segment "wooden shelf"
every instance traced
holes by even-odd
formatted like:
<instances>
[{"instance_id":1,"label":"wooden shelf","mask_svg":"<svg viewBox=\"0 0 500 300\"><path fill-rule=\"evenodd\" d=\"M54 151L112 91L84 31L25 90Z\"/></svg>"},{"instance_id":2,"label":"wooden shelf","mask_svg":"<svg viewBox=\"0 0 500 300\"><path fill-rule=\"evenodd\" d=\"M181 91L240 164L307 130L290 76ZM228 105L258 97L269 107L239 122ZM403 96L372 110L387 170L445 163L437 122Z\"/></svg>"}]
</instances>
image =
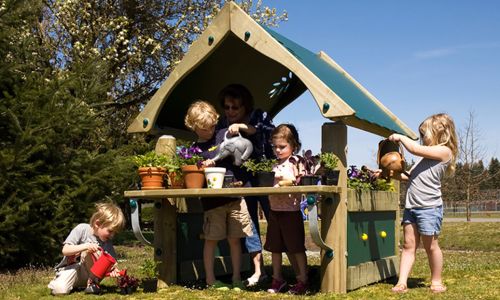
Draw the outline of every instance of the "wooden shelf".
<instances>
[{"instance_id":1,"label":"wooden shelf","mask_svg":"<svg viewBox=\"0 0 500 300\"><path fill-rule=\"evenodd\" d=\"M289 194L298 193L302 194L305 193L319 194L340 193L343 188L336 186L326 186L318 185L316 186L303 186L281 187L259 187L237 188L232 188L210 189L206 188L198 189L169 189L147 190L132 190L124 192L124 197L129 198L161 199L163 198L216 197L246 196L269 195Z\"/></svg>"}]
</instances>

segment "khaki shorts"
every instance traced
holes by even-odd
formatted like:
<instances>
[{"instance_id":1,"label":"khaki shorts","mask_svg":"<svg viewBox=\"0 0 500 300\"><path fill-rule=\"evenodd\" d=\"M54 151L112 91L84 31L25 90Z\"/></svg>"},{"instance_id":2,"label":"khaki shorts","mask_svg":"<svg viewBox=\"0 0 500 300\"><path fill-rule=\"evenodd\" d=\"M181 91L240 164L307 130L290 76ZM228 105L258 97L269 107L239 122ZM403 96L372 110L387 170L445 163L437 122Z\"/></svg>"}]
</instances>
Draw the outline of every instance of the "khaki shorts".
<instances>
[{"instance_id":1,"label":"khaki shorts","mask_svg":"<svg viewBox=\"0 0 500 300\"><path fill-rule=\"evenodd\" d=\"M207 240L222 240L226 238L240 238L252 235L252 227L248 210L244 200L236 200L238 201L233 201L222 206L209 210L204 213L204 223L203 227L204 237Z\"/></svg>"}]
</instances>

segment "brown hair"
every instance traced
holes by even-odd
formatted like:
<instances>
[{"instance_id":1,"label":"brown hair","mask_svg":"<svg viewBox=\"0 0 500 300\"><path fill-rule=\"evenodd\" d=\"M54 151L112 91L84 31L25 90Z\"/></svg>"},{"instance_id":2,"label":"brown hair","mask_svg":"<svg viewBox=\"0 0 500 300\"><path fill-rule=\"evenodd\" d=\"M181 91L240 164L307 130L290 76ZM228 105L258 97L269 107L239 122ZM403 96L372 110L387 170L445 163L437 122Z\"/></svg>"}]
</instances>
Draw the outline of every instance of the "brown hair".
<instances>
[{"instance_id":1,"label":"brown hair","mask_svg":"<svg viewBox=\"0 0 500 300\"><path fill-rule=\"evenodd\" d=\"M92 227L96 226L103 227L108 227L114 232L118 232L122 230L125 224L125 218L120 208L116 204L110 203L96 203L95 208L97 209L91 217L89 222Z\"/></svg>"},{"instance_id":2,"label":"brown hair","mask_svg":"<svg viewBox=\"0 0 500 300\"><path fill-rule=\"evenodd\" d=\"M197 128L202 129L207 129L212 126L216 125L218 121L219 115L211 104L205 101L198 100L189 107L185 117L184 122L186 127L193 131Z\"/></svg>"},{"instance_id":3,"label":"brown hair","mask_svg":"<svg viewBox=\"0 0 500 300\"><path fill-rule=\"evenodd\" d=\"M301 142L300 142L298 133L294 125L290 124L280 124L274 129L273 130L271 134L271 138L272 140L281 138L287 141L291 146L294 150L293 153L297 153L300 150L301 146Z\"/></svg>"},{"instance_id":4,"label":"brown hair","mask_svg":"<svg viewBox=\"0 0 500 300\"><path fill-rule=\"evenodd\" d=\"M245 110L245 115L249 115L253 110L254 106L254 102L253 97L251 93L244 85L238 84L230 84L221 90L218 96L219 102L222 108L224 104L226 98L240 99Z\"/></svg>"},{"instance_id":5,"label":"brown hair","mask_svg":"<svg viewBox=\"0 0 500 300\"><path fill-rule=\"evenodd\" d=\"M421 123L419 127L419 131L422 141L426 138L431 142L428 146L439 145L443 145L448 147L452 152L452 159L447 171L448 174L452 174L455 170L457 154L458 154L458 140L453 119L448 115L448 114L441 113L435 114L427 118Z\"/></svg>"}]
</instances>

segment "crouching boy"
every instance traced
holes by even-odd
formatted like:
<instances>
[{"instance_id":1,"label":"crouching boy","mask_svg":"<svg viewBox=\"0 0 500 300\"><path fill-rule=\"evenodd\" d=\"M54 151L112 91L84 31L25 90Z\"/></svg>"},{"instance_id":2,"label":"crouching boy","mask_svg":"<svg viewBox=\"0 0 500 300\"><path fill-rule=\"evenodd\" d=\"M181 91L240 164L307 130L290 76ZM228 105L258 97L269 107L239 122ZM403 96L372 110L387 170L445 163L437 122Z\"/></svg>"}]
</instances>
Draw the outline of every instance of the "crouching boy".
<instances>
[{"instance_id":1,"label":"crouching boy","mask_svg":"<svg viewBox=\"0 0 500 300\"><path fill-rule=\"evenodd\" d=\"M125 219L120 208L114 204L110 203L97 203L96 210L90 219L90 224L78 224L70 233L63 244L62 253L64 257L60 263L56 267L56 277L50 282L48 286L51 290L53 295L61 295L68 294L74 288L85 288L85 293L94 294L98 294L101 292L97 278L91 274L90 270L93 264L92 256L97 260L103 251L107 252L116 259L116 254L111 241L116 232L122 230L125 223ZM111 268L109 276L114 277L118 277L120 271L116 265Z\"/></svg>"}]
</instances>

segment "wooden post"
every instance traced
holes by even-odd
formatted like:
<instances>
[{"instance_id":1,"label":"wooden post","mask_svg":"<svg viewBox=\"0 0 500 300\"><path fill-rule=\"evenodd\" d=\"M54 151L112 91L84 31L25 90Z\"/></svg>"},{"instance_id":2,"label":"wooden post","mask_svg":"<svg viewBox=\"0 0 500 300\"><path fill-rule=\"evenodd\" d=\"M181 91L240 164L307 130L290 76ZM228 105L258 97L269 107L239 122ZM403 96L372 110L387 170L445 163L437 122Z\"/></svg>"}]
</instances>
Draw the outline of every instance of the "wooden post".
<instances>
[{"instance_id":1,"label":"wooden post","mask_svg":"<svg viewBox=\"0 0 500 300\"><path fill-rule=\"evenodd\" d=\"M156 261L160 262L158 269L159 269L158 288L162 288L166 287L170 284L176 283L177 279L177 251L176 234L177 214L175 202L170 202L168 198L155 200L154 206L154 257ZM159 139L155 148L156 153L171 156L175 155L176 143L176 139L172 136L163 135Z\"/></svg>"},{"instance_id":2,"label":"wooden post","mask_svg":"<svg viewBox=\"0 0 500 300\"><path fill-rule=\"evenodd\" d=\"M326 196L321 203L321 229L323 238L326 244L332 247L334 251L334 255L333 259L326 256L323 250L321 254L321 291L325 292L346 293L347 267L347 260L346 256L347 246L347 146L347 126L339 122L333 123L323 123L322 130L322 152L332 152L339 157L339 163L338 168L340 172L338 185L341 189L340 195L334 196ZM327 201L327 197L331 197L331 201Z\"/></svg>"}]
</instances>

